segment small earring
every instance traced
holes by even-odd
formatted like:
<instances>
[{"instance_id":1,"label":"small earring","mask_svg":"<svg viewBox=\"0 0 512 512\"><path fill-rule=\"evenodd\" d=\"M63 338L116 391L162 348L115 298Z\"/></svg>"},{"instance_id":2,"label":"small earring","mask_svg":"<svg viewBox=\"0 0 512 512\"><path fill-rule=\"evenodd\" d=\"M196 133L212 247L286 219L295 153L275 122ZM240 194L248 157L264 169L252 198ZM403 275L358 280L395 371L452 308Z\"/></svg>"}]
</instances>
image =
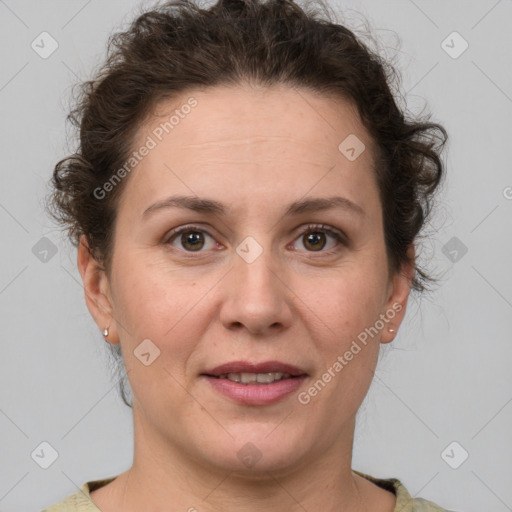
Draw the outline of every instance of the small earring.
<instances>
[{"instance_id":1,"label":"small earring","mask_svg":"<svg viewBox=\"0 0 512 512\"><path fill-rule=\"evenodd\" d=\"M105 328L103 332L103 336L106 338L109 334L109 332L108 328Z\"/></svg>"},{"instance_id":2,"label":"small earring","mask_svg":"<svg viewBox=\"0 0 512 512\"><path fill-rule=\"evenodd\" d=\"M389 327L388 332L393 333L395 332L395 329L391 328L390 329Z\"/></svg>"}]
</instances>

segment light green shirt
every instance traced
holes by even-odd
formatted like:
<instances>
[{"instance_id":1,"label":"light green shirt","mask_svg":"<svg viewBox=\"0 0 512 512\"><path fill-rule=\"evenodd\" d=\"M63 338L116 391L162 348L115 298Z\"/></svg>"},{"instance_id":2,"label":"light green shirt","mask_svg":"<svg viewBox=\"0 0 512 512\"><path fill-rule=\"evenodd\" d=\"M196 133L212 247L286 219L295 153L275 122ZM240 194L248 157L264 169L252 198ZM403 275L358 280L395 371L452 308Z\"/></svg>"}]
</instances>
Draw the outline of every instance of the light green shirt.
<instances>
[{"instance_id":1,"label":"light green shirt","mask_svg":"<svg viewBox=\"0 0 512 512\"><path fill-rule=\"evenodd\" d=\"M452 512L440 507L434 503L421 498L412 498L410 494L399 480L395 478L385 479L379 479L354 470L355 473L369 480L382 488L392 492L396 495L396 505L393 512ZM90 497L90 492L109 483L117 477L112 477L104 479L86 482L77 492L69 496L62 501L44 510L43 512L101 512L99 508L95 506Z\"/></svg>"}]
</instances>

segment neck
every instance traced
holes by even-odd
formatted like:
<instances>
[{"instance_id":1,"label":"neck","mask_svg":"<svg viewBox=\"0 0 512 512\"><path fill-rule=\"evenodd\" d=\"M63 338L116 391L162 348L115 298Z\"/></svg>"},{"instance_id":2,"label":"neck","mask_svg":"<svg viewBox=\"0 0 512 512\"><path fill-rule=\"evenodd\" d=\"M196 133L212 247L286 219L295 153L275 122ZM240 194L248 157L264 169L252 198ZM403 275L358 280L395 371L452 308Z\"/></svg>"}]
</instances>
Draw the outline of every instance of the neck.
<instances>
[{"instance_id":1,"label":"neck","mask_svg":"<svg viewBox=\"0 0 512 512\"><path fill-rule=\"evenodd\" d=\"M145 509L168 510L171 503L174 510L193 512L248 512L265 510L270 512L315 510L356 512L364 509L364 494L361 484L361 478L351 472L351 464L354 422L343 431L333 445L325 447L324 451L308 459L304 458L292 467L268 470L255 468L245 471L232 471L192 457L154 432L148 432L147 424L142 425L134 409L135 452L133 466L115 480L116 485L110 491L109 502L119 504L119 511L128 512ZM117 507L111 506L113 512Z\"/></svg>"}]
</instances>

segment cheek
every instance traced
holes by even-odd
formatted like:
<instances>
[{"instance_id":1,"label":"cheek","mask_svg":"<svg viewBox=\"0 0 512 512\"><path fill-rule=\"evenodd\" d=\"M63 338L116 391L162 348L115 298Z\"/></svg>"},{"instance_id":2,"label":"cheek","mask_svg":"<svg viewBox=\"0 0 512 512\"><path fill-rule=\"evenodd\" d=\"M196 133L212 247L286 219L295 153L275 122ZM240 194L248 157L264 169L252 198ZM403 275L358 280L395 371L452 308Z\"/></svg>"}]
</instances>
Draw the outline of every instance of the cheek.
<instances>
[{"instance_id":1,"label":"cheek","mask_svg":"<svg viewBox=\"0 0 512 512\"><path fill-rule=\"evenodd\" d=\"M380 313L382 291L375 284L374 276L367 273L359 274L354 268L350 271L331 278L322 288L314 293L314 315L310 313L309 336L315 345L318 373L298 399L310 412L308 417L322 429L326 437L339 435L339 426L354 417L368 391L378 359L380 334L364 338L365 330L374 325Z\"/></svg>"},{"instance_id":2,"label":"cheek","mask_svg":"<svg viewBox=\"0 0 512 512\"><path fill-rule=\"evenodd\" d=\"M196 311L202 299L211 287L210 278L195 278L180 269L172 268L161 259L153 259L141 257L118 258L116 262L116 272L113 276L113 285L115 292L116 317L120 320L124 334L124 341L135 346L147 337L163 350L172 346L173 356L176 357L176 352L187 348L194 338L194 332L198 327Z\"/></svg>"},{"instance_id":3,"label":"cheek","mask_svg":"<svg viewBox=\"0 0 512 512\"><path fill-rule=\"evenodd\" d=\"M375 326L382 311L386 274L381 267L374 263L370 265L348 265L321 282L322 286L313 287L311 282L308 286L310 301L306 301L314 314L309 313L311 320L309 324L311 340L315 340L322 367L326 372L330 367L335 376L331 379L328 374L324 376L334 385L329 385L331 392L325 393L324 398L333 393L337 396L343 396L345 401L356 405L368 388L377 361L380 344L380 330L375 331ZM308 294L303 286L303 293Z\"/></svg>"},{"instance_id":4,"label":"cheek","mask_svg":"<svg viewBox=\"0 0 512 512\"><path fill-rule=\"evenodd\" d=\"M324 280L323 286L319 286L312 290L312 295L319 317L330 327L333 332L356 337L361 330L374 324L378 317L385 299L386 273L379 267L360 266L348 266L346 268Z\"/></svg>"},{"instance_id":5,"label":"cheek","mask_svg":"<svg viewBox=\"0 0 512 512\"><path fill-rule=\"evenodd\" d=\"M176 405L177 411L189 398L183 387L187 379L187 364L203 334L204 326L199 319L207 319L202 299L213 285L213 279L188 277L178 270L170 270L163 262L141 257L138 262L134 256L127 258L118 258L112 280L114 293L115 315L121 326L119 330L124 360L134 397L149 410L155 405L164 402ZM144 353L149 353L150 362L147 366L142 358ZM159 416L162 412L155 408L151 413Z\"/></svg>"}]
</instances>

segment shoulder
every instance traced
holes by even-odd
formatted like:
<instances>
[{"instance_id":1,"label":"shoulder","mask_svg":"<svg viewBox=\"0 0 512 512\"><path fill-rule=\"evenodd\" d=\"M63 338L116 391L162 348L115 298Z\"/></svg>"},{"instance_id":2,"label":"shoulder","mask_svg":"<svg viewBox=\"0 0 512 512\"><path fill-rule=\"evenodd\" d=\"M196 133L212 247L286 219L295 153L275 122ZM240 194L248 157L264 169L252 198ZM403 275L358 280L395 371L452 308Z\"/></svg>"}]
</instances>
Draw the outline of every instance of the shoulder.
<instances>
[{"instance_id":1,"label":"shoulder","mask_svg":"<svg viewBox=\"0 0 512 512\"><path fill-rule=\"evenodd\" d=\"M90 497L90 492L103 486L115 479L116 477L104 478L106 479L95 480L84 483L78 491L68 496L63 500L45 509L41 512L101 512L99 508L93 502Z\"/></svg>"},{"instance_id":2,"label":"shoulder","mask_svg":"<svg viewBox=\"0 0 512 512\"><path fill-rule=\"evenodd\" d=\"M369 480L379 486L389 491L393 491L396 496L396 504L393 512L455 512L446 509L432 502L422 498L413 498L399 479L395 478L381 479L353 470L353 472Z\"/></svg>"}]
</instances>

